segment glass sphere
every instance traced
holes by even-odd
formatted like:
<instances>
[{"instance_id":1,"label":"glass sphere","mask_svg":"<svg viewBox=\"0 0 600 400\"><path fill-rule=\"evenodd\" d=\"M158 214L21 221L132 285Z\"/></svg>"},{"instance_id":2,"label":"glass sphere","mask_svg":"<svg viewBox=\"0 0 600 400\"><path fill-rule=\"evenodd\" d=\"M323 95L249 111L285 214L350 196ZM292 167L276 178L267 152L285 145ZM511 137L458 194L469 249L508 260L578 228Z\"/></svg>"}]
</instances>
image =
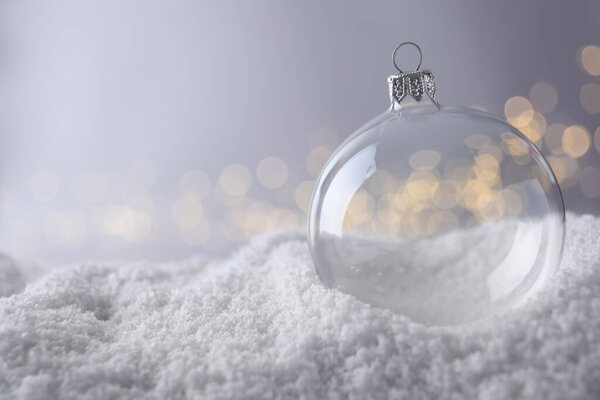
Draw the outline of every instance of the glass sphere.
<instances>
[{"instance_id":1,"label":"glass sphere","mask_svg":"<svg viewBox=\"0 0 600 400\"><path fill-rule=\"evenodd\" d=\"M564 234L564 207L559 187L550 167L533 143L514 127L492 115L475 109L441 106L431 103L413 103L391 108L351 135L334 153L324 167L317 181L309 209L309 244L319 277L327 286L339 289L373 305L388 308L426 325L450 325L461 324L499 314L520 305L541 287L559 266ZM532 115L529 123L532 129L540 129Z\"/></svg>"}]
</instances>

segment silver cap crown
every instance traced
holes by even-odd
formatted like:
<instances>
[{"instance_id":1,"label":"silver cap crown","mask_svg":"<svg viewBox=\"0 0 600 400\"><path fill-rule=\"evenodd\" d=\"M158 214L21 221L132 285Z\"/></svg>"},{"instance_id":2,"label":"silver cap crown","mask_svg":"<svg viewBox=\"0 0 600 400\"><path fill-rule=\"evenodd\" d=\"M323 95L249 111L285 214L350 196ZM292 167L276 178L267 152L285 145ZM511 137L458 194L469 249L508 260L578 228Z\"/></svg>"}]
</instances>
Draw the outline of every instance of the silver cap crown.
<instances>
[{"instance_id":1,"label":"silver cap crown","mask_svg":"<svg viewBox=\"0 0 600 400\"><path fill-rule=\"evenodd\" d=\"M427 93L434 102L436 101L435 95L436 89L433 75L431 70L417 70L417 71L402 73L397 75L393 75L388 77L390 100L392 104L395 102L399 103L408 95L418 102L422 100L425 93Z\"/></svg>"}]
</instances>

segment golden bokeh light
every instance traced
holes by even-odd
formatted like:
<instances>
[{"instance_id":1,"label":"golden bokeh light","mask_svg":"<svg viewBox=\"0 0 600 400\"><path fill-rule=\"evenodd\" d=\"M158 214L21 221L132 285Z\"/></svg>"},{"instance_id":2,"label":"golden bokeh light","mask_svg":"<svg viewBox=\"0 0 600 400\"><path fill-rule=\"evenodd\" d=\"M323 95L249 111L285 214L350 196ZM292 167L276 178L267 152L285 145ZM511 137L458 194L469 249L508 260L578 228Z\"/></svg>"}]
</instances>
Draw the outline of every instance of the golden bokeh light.
<instances>
[{"instance_id":1,"label":"golden bokeh light","mask_svg":"<svg viewBox=\"0 0 600 400\"><path fill-rule=\"evenodd\" d=\"M561 188L566 189L570 188L576 185L578 181L580 173L580 168L576 159L564 156L549 156L547 159Z\"/></svg>"},{"instance_id":2,"label":"golden bokeh light","mask_svg":"<svg viewBox=\"0 0 600 400\"><path fill-rule=\"evenodd\" d=\"M461 204L466 208L470 210L477 210L481 208L489 201L491 194L492 190L489 185L482 181L474 179L467 181L462 189L461 196Z\"/></svg>"},{"instance_id":3,"label":"golden bokeh light","mask_svg":"<svg viewBox=\"0 0 600 400\"><path fill-rule=\"evenodd\" d=\"M484 154L486 153L475 156L473 170L477 178L482 181L487 183L489 185L493 185L498 181L499 177L499 162L495 157L490 154Z\"/></svg>"},{"instance_id":4,"label":"golden bokeh light","mask_svg":"<svg viewBox=\"0 0 600 400\"><path fill-rule=\"evenodd\" d=\"M333 152L333 147L319 146L312 149L307 156L305 164L308 172L315 178L320 172L323 166L329 158Z\"/></svg>"},{"instance_id":5,"label":"golden bokeh light","mask_svg":"<svg viewBox=\"0 0 600 400\"><path fill-rule=\"evenodd\" d=\"M409 159L409 164L413 169L418 170L427 170L435 168L439 163L441 159L441 154L437 151L429 149L418 151L411 155Z\"/></svg>"},{"instance_id":6,"label":"golden bokeh light","mask_svg":"<svg viewBox=\"0 0 600 400\"><path fill-rule=\"evenodd\" d=\"M600 113L600 85L593 83L586 83L581 87L580 94L580 102L582 106L585 111L591 114L596 114Z\"/></svg>"},{"instance_id":7,"label":"golden bokeh light","mask_svg":"<svg viewBox=\"0 0 600 400\"><path fill-rule=\"evenodd\" d=\"M288 178L288 168L285 162L280 157L266 157L260 161L256 169L257 180L265 187L271 189L279 188L285 184Z\"/></svg>"},{"instance_id":8,"label":"golden bokeh light","mask_svg":"<svg viewBox=\"0 0 600 400\"><path fill-rule=\"evenodd\" d=\"M239 195L234 195L227 192L219 185L215 188L213 193L216 200L220 203L227 206L231 206L239 204L243 202L247 198L245 194Z\"/></svg>"},{"instance_id":9,"label":"golden bokeh light","mask_svg":"<svg viewBox=\"0 0 600 400\"><path fill-rule=\"evenodd\" d=\"M543 167L536 163L535 163L529 167L529 176L534 179L536 184L532 189L540 193L547 192L551 187L551 180L547 172Z\"/></svg>"},{"instance_id":10,"label":"golden bokeh light","mask_svg":"<svg viewBox=\"0 0 600 400\"><path fill-rule=\"evenodd\" d=\"M531 163L532 159L531 153L529 151L528 153L521 155L513 155L512 160L517 164L523 166L525 166Z\"/></svg>"},{"instance_id":11,"label":"golden bokeh light","mask_svg":"<svg viewBox=\"0 0 600 400\"><path fill-rule=\"evenodd\" d=\"M427 223L427 232L429 235L446 233L458 227L458 219L454 213L450 211L446 210L436 210L430 214Z\"/></svg>"},{"instance_id":12,"label":"golden bokeh light","mask_svg":"<svg viewBox=\"0 0 600 400\"><path fill-rule=\"evenodd\" d=\"M218 178L219 187L227 194L233 196L241 196L245 195L251 186L252 178L251 173L246 166L239 164L232 164L225 167Z\"/></svg>"},{"instance_id":13,"label":"golden bokeh light","mask_svg":"<svg viewBox=\"0 0 600 400\"><path fill-rule=\"evenodd\" d=\"M429 209L421 209L423 210L416 211L406 215L404 220L405 222L402 231L403 235L411 238L415 238L419 236L423 236L428 234L431 227L429 225L429 219L432 215L433 211Z\"/></svg>"},{"instance_id":14,"label":"golden bokeh light","mask_svg":"<svg viewBox=\"0 0 600 400\"><path fill-rule=\"evenodd\" d=\"M303 211L303 212L307 212L312 194L313 188L316 181L308 180L310 181L305 181L299 184L295 190L294 194L294 198L295 202L299 209Z\"/></svg>"},{"instance_id":15,"label":"golden bokeh light","mask_svg":"<svg viewBox=\"0 0 600 400\"><path fill-rule=\"evenodd\" d=\"M481 221L492 220L498 219L504 215L505 207L504 197L500 191L491 191L482 191L478 197L474 213L476 218Z\"/></svg>"},{"instance_id":16,"label":"golden bokeh light","mask_svg":"<svg viewBox=\"0 0 600 400\"><path fill-rule=\"evenodd\" d=\"M530 99L534 109L539 112L546 114L552 112L556 108L558 101L558 93L554 87L551 84L543 82L539 82L534 84L530 90Z\"/></svg>"},{"instance_id":17,"label":"golden bokeh light","mask_svg":"<svg viewBox=\"0 0 600 400\"><path fill-rule=\"evenodd\" d=\"M595 198L600 196L600 168L596 167L585 167L581 172L579 182L580 188L583 195L589 198Z\"/></svg>"},{"instance_id":18,"label":"golden bokeh light","mask_svg":"<svg viewBox=\"0 0 600 400\"><path fill-rule=\"evenodd\" d=\"M387 223L388 221L381 218L373 218L368 225L368 231L377 237L382 238L391 238L396 237L400 234L399 230L401 226L397 224Z\"/></svg>"},{"instance_id":19,"label":"golden bokeh light","mask_svg":"<svg viewBox=\"0 0 600 400\"><path fill-rule=\"evenodd\" d=\"M564 131L567 127L565 125L557 123L549 125L544 136L544 143L550 152L555 155L559 155L564 153L564 150L562 146L562 139Z\"/></svg>"},{"instance_id":20,"label":"golden bokeh light","mask_svg":"<svg viewBox=\"0 0 600 400\"><path fill-rule=\"evenodd\" d=\"M400 224L404 214L400 209L395 207L403 205L399 200L397 204L394 201L394 195L390 194L382 197L378 200L377 205L376 217L382 223L388 225L398 225ZM387 233L392 233L388 230L386 230Z\"/></svg>"},{"instance_id":21,"label":"golden bokeh light","mask_svg":"<svg viewBox=\"0 0 600 400\"><path fill-rule=\"evenodd\" d=\"M445 179L453 180L458 183L464 183L469 177L472 173L471 166L472 168L472 160L467 158L459 157L454 157L449 160L444 164L443 169L443 174Z\"/></svg>"},{"instance_id":22,"label":"golden bokeh light","mask_svg":"<svg viewBox=\"0 0 600 400\"><path fill-rule=\"evenodd\" d=\"M591 45L583 48L581 52L581 63L585 71L589 74L593 76L600 76L600 46Z\"/></svg>"},{"instance_id":23,"label":"golden bokeh light","mask_svg":"<svg viewBox=\"0 0 600 400\"><path fill-rule=\"evenodd\" d=\"M462 186L464 186L469 180L474 178L474 172L471 165L467 166L459 166L452 170L448 177L451 180Z\"/></svg>"},{"instance_id":24,"label":"golden bokeh light","mask_svg":"<svg viewBox=\"0 0 600 400\"><path fill-rule=\"evenodd\" d=\"M191 197L200 200L205 198L211 192L211 184L210 179L206 173L201 170L195 169L186 171L180 178L178 184L180 194L185 197Z\"/></svg>"},{"instance_id":25,"label":"golden bokeh light","mask_svg":"<svg viewBox=\"0 0 600 400\"><path fill-rule=\"evenodd\" d=\"M372 195L363 189L359 189L352 198L347 208L343 223L345 228L350 228L361 224L368 221L373 217L375 210L375 201Z\"/></svg>"},{"instance_id":26,"label":"golden bokeh light","mask_svg":"<svg viewBox=\"0 0 600 400\"><path fill-rule=\"evenodd\" d=\"M266 222L268 231L273 231L281 229L297 227L299 226L299 221L298 217L295 213L290 210L283 208L277 208L270 212Z\"/></svg>"},{"instance_id":27,"label":"golden bokeh light","mask_svg":"<svg viewBox=\"0 0 600 400\"><path fill-rule=\"evenodd\" d=\"M509 123L518 128L528 125L534 118L534 111L533 106L529 100L524 97L520 96L515 96L510 98L506 101L504 109L506 118Z\"/></svg>"},{"instance_id":28,"label":"golden bokeh light","mask_svg":"<svg viewBox=\"0 0 600 400\"><path fill-rule=\"evenodd\" d=\"M493 144L487 144L479 149L477 153L478 155L482 155L487 154L493 156L498 162L499 163L503 160L504 156L504 154L501 148Z\"/></svg>"},{"instance_id":29,"label":"golden bokeh light","mask_svg":"<svg viewBox=\"0 0 600 400\"><path fill-rule=\"evenodd\" d=\"M501 192L502 197L505 211L505 215L513 217L519 215L523 211L525 203L523 197L516 191L509 187L505 187Z\"/></svg>"},{"instance_id":30,"label":"golden bokeh light","mask_svg":"<svg viewBox=\"0 0 600 400\"><path fill-rule=\"evenodd\" d=\"M58 196L58 178L55 172L43 170L35 173L29 181L29 188L34 198L39 201L44 202L51 202Z\"/></svg>"},{"instance_id":31,"label":"golden bokeh light","mask_svg":"<svg viewBox=\"0 0 600 400\"><path fill-rule=\"evenodd\" d=\"M381 196L387 193L394 192L398 188L399 184L398 180L391 173L384 169L378 169L365 181L363 185L368 192L375 196Z\"/></svg>"},{"instance_id":32,"label":"golden bokeh light","mask_svg":"<svg viewBox=\"0 0 600 400\"><path fill-rule=\"evenodd\" d=\"M414 190L422 190L426 184L425 182L420 182L417 180L412 180L410 185L407 186L406 184L399 186L395 192L382 196L378 201L378 208L392 207L394 211L399 212L401 217L404 218L405 214L415 212L427 207L432 203L436 188L432 188L431 196L423 197L415 196Z\"/></svg>"},{"instance_id":33,"label":"golden bokeh light","mask_svg":"<svg viewBox=\"0 0 600 400\"><path fill-rule=\"evenodd\" d=\"M127 205L119 204L112 204L100 209L96 215L96 219L102 232L106 234L123 238L131 242L140 242L147 238L150 232L152 224L150 218L147 214Z\"/></svg>"},{"instance_id":34,"label":"golden bokeh light","mask_svg":"<svg viewBox=\"0 0 600 400\"><path fill-rule=\"evenodd\" d=\"M271 212L275 209L274 205L267 201L261 201L257 200L255 201L251 201L246 208L245 213L245 220L243 225L244 229L244 233L247 238L257 234L263 233L268 231L267 221Z\"/></svg>"},{"instance_id":35,"label":"golden bokeh light","mask_svg":"<svg viewBox=\"0 0 600 400\"><path fill-rule=\"evenodd\" d=\"M562 146L566 154L574 158L578 158L584 155L589 150L591 143L591 138L590 134L586 128L580 125L573 125L566 128L562 136Z\"/></svg>"},{"instance_id":36,"label":"golden bokeh light","mask_svg":"<svg viewBox=\"0 0 600 400\"><path fill-rule=\"evenodd\" d=\"M507 154L511 155L515 161L520 165L524 165L528 163L530 158L529 152L529 148L525 142L522 139L512 132L505 132L501 134L502 141L501 144L501 149Z\"/></svg>"},{"instance_id":37,"label":"golden bokeh light","mask_svg":"<svg viewBox=\"0 0 600 400\"><path fill-rule=\"evenodd\" d=\"M490 144L491 140L489 136L482 134L473 134L463 139L463 143L469 148L474 149L479 149L485 146Z\"/></svg>"},{"instance_id":38,"label":"golden bokeh light","mask_svg":"<svg viewBox=\"0 0 600 400\"><path fill-rule=\"evenodd\" d=\"M436 170L421 171L417 170L412 172L406 182L405 187L406 192L411 199L419 202L423 202L423 204L431 203L439 183L439 175Z\"/></svg>"},{"instance_id":39,"label":"golden bokeh light","mask_svg":"<svg viewBox=\"0 0 600 400\"><path fill-rule=\"evenodd\" d=\"M595 130L594 137L594 144L597 152L600 154L600 126Z\"/></svg>"},{"instance_id":40,"label":"golden bokeh light","mask_svg":"<svg viewBox=\"0 0 600 400\"><path fill-rule=\"evenodd\" d=\"M536 111L531 121L526 125L520 127L520 131L530 140L537 145L540 143L541 139L544 134L547 127L547 123L545 117L540 113Z\"/></svg>"}]
</instances>

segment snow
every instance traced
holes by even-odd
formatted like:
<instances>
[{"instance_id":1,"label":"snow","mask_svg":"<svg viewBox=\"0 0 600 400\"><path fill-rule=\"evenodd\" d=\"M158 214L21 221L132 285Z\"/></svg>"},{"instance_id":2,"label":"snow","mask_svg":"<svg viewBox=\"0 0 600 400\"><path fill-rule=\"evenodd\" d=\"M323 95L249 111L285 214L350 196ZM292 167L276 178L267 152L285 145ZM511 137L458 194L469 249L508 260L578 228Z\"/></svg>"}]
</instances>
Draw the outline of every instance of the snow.
<instances>
[{"instance_id":1,"label":"snow","mask_svg":"<svg viewBox=\"0 0 600 400\"><path fill-rule=\"evenodd\" d=\"M391 309L415 321L428 325L457 325L503 313L522 304L546 283L556 269L563 238L562 216L553 214L545 218L488 220L476 226L453 230L433 236L425 236L408 240L397 237L376 237L372 235L347 233L340 237L323 233L315 246L320 267L319 275L328 286L337 288L368 303Z\"/></svg>"},{"instance_id":2,"label":"snow","mask_svg":"<svg viewBox=\"0 0 600 400\"><path fill-rule=\"evenodd\" d=\"M298 232L285 232L257 238L226 261L213 261L200 258L163 264L141 263L81 266L54 271L24 285L32 274L24 267L5 259L0 260L0 336L0 398L55 399L143 398L158 399L194 398L217 399L287 398L504 399L600 399L600 237L600 217L569 215L562 267L549 284L520 309L477 325L448 328L425 327L387 310L369 306L351 296L323 286L315 275L304 236Z\"/></svg>"}]
</instances>

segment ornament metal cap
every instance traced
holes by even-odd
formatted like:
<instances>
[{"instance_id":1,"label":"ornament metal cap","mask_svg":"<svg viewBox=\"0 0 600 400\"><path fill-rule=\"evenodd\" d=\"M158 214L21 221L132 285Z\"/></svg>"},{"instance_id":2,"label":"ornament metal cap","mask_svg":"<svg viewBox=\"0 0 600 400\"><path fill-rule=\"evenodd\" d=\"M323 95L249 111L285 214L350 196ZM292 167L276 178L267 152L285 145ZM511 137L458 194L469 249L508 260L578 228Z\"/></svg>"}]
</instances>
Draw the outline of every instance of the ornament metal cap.
<instances>
[{"instance_id":1,"label":"ornament metal cap","mask_svg":"<svg viewBox=\"0 0 600 400\"><path fill-rule=\"evenodd\" d=\"M390 100L393 106L394 102L400 103L408 94L418 102L422 100L425 93L427 93L431 100L437 103L435 96L436 89L433 74L431 70L420 70L422 59L422 53L420 47L416 44L412 42L403 42L396 47L392 54L393 63L400 74L388 76L388 80ZM403 46L409 44L415 46L419 52L419 62L415 71L407 72L403 72L396 63L395 57L398 49Z\"/></svg>"}]
</instances>

